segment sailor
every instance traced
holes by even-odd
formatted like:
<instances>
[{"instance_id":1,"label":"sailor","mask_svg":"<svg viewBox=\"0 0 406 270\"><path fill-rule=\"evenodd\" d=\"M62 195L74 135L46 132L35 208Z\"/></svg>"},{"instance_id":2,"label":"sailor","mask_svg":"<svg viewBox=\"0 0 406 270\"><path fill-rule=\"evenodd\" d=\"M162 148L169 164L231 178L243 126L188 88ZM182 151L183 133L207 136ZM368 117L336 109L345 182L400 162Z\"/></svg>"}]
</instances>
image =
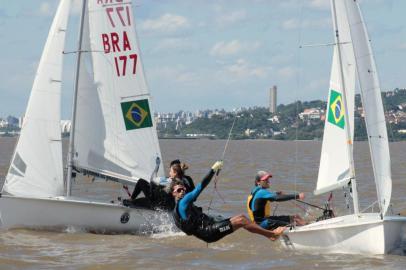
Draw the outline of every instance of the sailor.
<instances>
[{"instance_id":1,"label":"sailor","mask_svg":"<svg viewBox=\"0 0 406 270\"><path fill-rule=\"evenodd\" d=\"M162 185L161 182L155 182L155 180L149 182L143 179L139 179L136 184L132 193L130 199L123 199L123 205L130 207L140 207L154 209L158 208L164 210L173 210L175 204L174 200L171 195L166 192L166 185ZM144 193L144 197L137 198L142 191ZM123 187L126 188L126 186Z\"/></svg>"},{"instance_id":2,"label":"sailor","mask_svg":"<svg viewBox=\"0 0 406 270\"><path fill-rule=\"evenodd\" d=\"M187 164L182 162L178 159L176 159L170 162L169 178L173 179L176 178L181 179L184 184L186 188L186 193L192 191L195 187L193 180L190 176L185 174L185 171L189 168Z\"/></svg>"},{"instance_id":3,"label":"sailor","mask_svg":"<svg viewBox=\"0 0 406 270\"><path fill-rule=\"evenodd\" d=\"M285 194L281 192L273 192L269 190L270 184L270 179L273 175L265 171L258 171L255 177L255 185L247 199L247 209L250 219L258 224L264 229L273 230L279 227L284 227L291 224L300 225L305 225L306 223L300 216L296 215L288 216L290 215L283 215L279 216L271 215L271 209L270 202L277 201L285 201L297 199L304 200L304 193L294 194Z\"/></svg>"},{"instance_id":4,"label":"sailor","mask_svg":"<svg viewBox=\"0 0 406 270\"><path fill-rule=\"evenodd\" d=\"M151 208L158 208L168 210L172 210L175 205L174 199L169 192L169 186L173 178L178 178L182 180L187 188L187 191L190 191L194 189L194 185L193 181L191 177L184 174L184 171L189 168L185 163L181 163L179 159L175 160L171 161L169 169L169 177L159 177L150 182L143 179L138 180L131 195L131 200L124 200L123 203L128 206L137 206ZM137 198L142 191L144 193L144 197L140 198Z\"/></svg>"},{"instance_id":5,"label":"sailor","mask_svg":"<svg viewBox=\"0 0 406 270\"><path fill-rule=\"evenodd\" d=\"M280 228L273 231L263 229L243 215L239 215L228 218L220 218L204 214L200 207L195 206L194 203L203 190L210 182L215 173L221 169L223 165L223 161L217 161L211 168L207 175L203 179L192 191L186 194L186 188L182 181L176 179L171 183L170 190L176 202L176 204L173 215L176 226L188 235L192 235L208 243L215 242L229 234L234 232L240 228L244 228L250 232L262 235L272 240L274 240L282 233L284 228Z\"/></svg>"}]
</instances>

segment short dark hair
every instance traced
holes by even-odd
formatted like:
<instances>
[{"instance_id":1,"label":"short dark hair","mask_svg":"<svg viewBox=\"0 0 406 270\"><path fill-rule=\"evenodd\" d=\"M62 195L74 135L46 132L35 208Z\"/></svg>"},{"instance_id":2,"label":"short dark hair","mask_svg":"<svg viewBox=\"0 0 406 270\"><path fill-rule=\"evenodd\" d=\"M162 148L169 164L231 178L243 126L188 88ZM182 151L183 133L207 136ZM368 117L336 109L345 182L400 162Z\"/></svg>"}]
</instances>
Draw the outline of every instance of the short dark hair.
<instances>
[{"instance_id":1,"label":"short dark hair","mask_svg":"<svg viewBox=\"0 0 406 270\"><path fill-rule=\"evenodd\" d=\"M181 164L181 161L178 159L174 159L176 160L172 160L170 163L170 167L175 164Z\"/></svg>"}]
</instances>

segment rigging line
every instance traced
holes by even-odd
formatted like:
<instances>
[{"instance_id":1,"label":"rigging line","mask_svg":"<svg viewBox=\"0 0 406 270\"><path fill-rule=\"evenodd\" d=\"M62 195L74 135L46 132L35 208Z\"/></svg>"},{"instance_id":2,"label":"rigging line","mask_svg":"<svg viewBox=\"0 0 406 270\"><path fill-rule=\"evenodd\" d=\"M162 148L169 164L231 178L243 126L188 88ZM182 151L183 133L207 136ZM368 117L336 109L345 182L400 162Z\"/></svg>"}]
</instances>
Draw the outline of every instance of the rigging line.
<instances>
[{"instance_id":1,"label":"rigging line","mask_svg":"<svg viewBox=\"0 0 406 270\"><path fill-rule=\"evenodd\" d=\"M321 210L325 210L325 208L318 206L314 204L309 203L305 201L300 200L296 200L294 201L299 202L312 207L317 208Z\"/></svg>"},{"instance_id":2,"label":"rigging line","mask_svg":"<svg viewBox=\"0 0 406 270\"><path fill-rule=\"evenodd\" d=\"M304 44L299 46L299 48L312 47L317 47L330 46L334 46L338 44L335 42L331 42L333 43L324 43L308 44ZM341 43L337 43L340 45L351 44L351 42L339 42Z\"/></svg>"},{"instance_id":3,"label":"rigging line","mask_svg":"<svg viewBox=\"0 0 406 270\"><path fill-rule=\"evenodd\" d=\"M296 86L295 93L296 101L295 99L296 107L296 120L295 141L295 154L294 175L294 189L297 194L297 177L298 155L298 138L299 120L298 113L299 115L298 109L299 111L298 94L298 89L300 89L301 81L301 75L300 71L301 67L301 47L299 47L297 51L297 64L299 71L297 74L296 79ZM300 25L298 29L298 44L302 44L302 28L303 16L304 4L303 0L301 2L301 4L299 14L299 19Z\"/></svg>"},{"instance_id":4,"label":"rigging line","mask_svg":"<svg viewBox=\"0 0 406 270\"><path fill-rule=\"evenodd\" d=\"M226 150L228 146L231 136L232 132L234 128L235 123L237 118L239 118L239 117L237 114L234 118L233 122L228 135L228 138L225 145L221 159L223 161L225 156Z\"/></svg>"},{"instance_id":5,"label":"rigging line","mask_svg":"<svg viewBox=\"0 0 406 270\"><path fill-rule=\"evenodd\" d=\"M298 204L294 201L291 201L292 204L295 204L293 205L302 210L303 210L306 215L309 215L313 218L317 217L309 212L311 211L309 211L304 207Z\"/></svg>"},{"instance_id":6,"label":"rigging line","mask_svg":"<svg viewBox=\"0 0 406 270\"><path fill-rule=\"evenodd\" d=\"M274 217L276 215L276 211L277 211L279 205L277 203L273 209L272 214Z\"/></svg>"},{"instance_id":7,"label":"rigging line","mask_svg":"<svg viewBox=\"0 0 406 270\"><path fill-rule=\"evenodd\" d=\"M224 203L225 203L225 199L223 197L219 192L217 188L218 176L221 170L218 170L215 175L214 181L214 185L213 187L211 196L210 201L208 207L208 212L210 211L213 200L213 193L216 192L223 202ZM223 152L220 160L223 161L224 161L226 151L228 147L229 142L231 138L231 135L235 125L236 119L240 117L236 114L236 116L235 116L231 127L229 132L227 140L225 144Z\"/></svg>"},{"instance_id":8,"label":"rigging line","mask_svg":"<svg viewBox=\"0 0 406 270\"><path fill-rule=\"evenodd\" d=\"M97 52L101 52L99 53L103 52L104 54L104 51L98 50L77 50L75 51L63 51L62 53L66 55L69 54L75 54L80 52L81 53Z\"/></svg>"}]
</instances>

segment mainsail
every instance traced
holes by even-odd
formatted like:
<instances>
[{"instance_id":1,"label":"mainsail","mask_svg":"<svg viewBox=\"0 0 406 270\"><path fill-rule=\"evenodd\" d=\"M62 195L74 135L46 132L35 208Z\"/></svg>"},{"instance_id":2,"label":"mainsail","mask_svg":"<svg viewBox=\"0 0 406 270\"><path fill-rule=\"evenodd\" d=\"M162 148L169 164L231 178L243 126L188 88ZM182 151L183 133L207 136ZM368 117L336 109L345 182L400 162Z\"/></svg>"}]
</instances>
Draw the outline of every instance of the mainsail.
<instances>
[{"instance_id":1,"label":"mainsail","mask_svg":"<svg viewBox=\"0 0 406 270\"><path fill-rule=\"evenodd\" d=\"M63 52L65 44L65 37L71 0L61 0L51 27L43 53L39 64L25 115L21 132L3 188L4 191L10 194L18 196L43 197L58 196L63 194L63 178L61 132L60 124L61 96L61 89L63 58Z\"/></svg>"},{"instance_id":2,"label":"mainsail","mask_svg":"<svg viewBox=\"0 0 406 270\"><path fill-rule=\"evenodd\" d=\"M327 106L323 140L320 164L317 185L315 194L320 194L334 190L347 184L352 176L351 167L352 148L347 145L352 143L354 130L354 93L356 68L353 49L345 7L344 1L336 1L336 12L333 16L338 33L340 43L335 45L334 50L330 80L330 87ZM348 122L346 121L345 110L348 114ZM350 133L350 138L347 137ZM339 59L339 52L341 56Z\"/></svg>"},{"instance_id":3,"label":"mainsail","mask_svg":"<svg viewBox=\"0 0 406 270\"><path fill-rule=\"evenodd\" d=\"M392 187L389 146L385 118L377 72L367 31L357 1L345 1L351 36L353 44L361 92L361 96L364 110L369 143L378 199L382 215L386 213L390 203Z\"/></svg>"},{"instance_id":4,"label":"mainsail","mask_svg":"<svg viewBox=\"0 0 406 270\"><path fill-rule=\"evenodd\" d=\"M137 181L140 177L149 181L161 160L161 154L152 112L150 95L146 83L134 26L131 0L118 4L105 4L101 1L89 1L85 16L84 37L82 41L82 51L85 56L80 64L76 122L74 130L75 142L74 166L78 169L108 177L129 181ZM161 165L157 176L163 176L163 170Z\"/></svg>"}]
</instances>

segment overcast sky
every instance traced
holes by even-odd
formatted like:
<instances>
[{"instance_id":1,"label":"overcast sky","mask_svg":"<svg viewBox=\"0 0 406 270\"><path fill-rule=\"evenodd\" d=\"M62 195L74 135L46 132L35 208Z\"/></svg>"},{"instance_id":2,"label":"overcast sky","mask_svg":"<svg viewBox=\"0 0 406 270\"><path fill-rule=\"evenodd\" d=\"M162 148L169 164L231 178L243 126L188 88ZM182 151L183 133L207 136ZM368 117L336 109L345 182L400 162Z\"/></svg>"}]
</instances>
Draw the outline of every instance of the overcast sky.
<instances>
[{"instance_id":1,"label":"overcast sky","mask_svg":"<svg viewBox=\"0 0 406 270\"><path fill-rule=\"evenodd\" d=\"M326 99L332 54L332 47L327 46L298 49L302 44L332 43L333 37L329 0L137 0L133 1L138 33L147 80L153 99L153 107L160 112L173 112L182 110L194 111L198 109L214 108L230 110L237 107L268 106L268 89L274 84L278 86L278 103L289 103L295 100ZM10 114L19 116L24 114L36 69L59 0L0 0L0 118ZM396 87L406 88L406 0L362 0L361 6L369 31L381 81L382 90L391 90ZM63 117L68 118L70 114L74 59L74 55L69 55L65 62L63 105ZM75 50L78 15L78 9L74 8L68 35L67 50Z\"/></svg>"}]
</instances>

